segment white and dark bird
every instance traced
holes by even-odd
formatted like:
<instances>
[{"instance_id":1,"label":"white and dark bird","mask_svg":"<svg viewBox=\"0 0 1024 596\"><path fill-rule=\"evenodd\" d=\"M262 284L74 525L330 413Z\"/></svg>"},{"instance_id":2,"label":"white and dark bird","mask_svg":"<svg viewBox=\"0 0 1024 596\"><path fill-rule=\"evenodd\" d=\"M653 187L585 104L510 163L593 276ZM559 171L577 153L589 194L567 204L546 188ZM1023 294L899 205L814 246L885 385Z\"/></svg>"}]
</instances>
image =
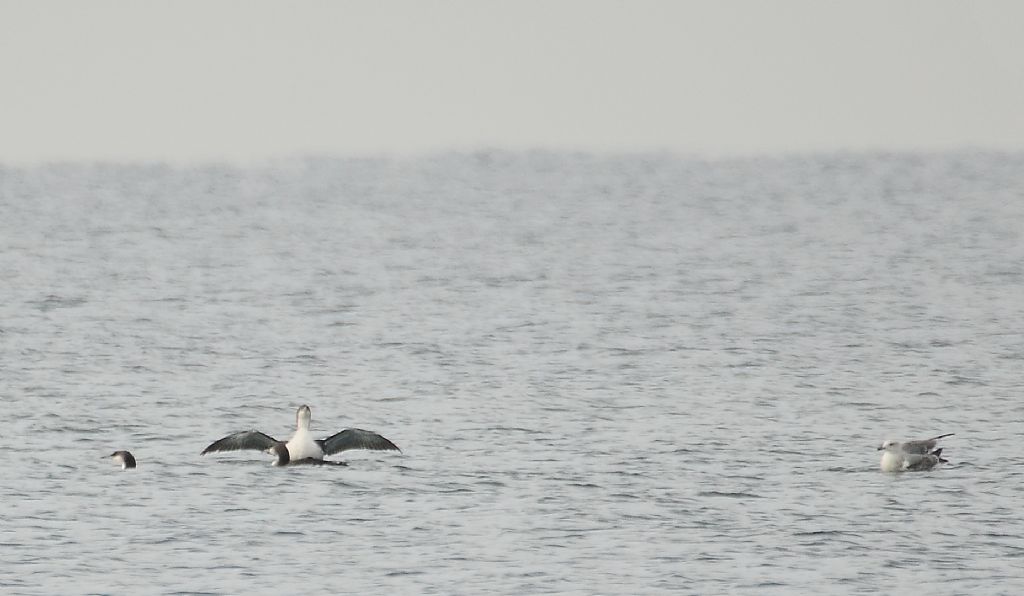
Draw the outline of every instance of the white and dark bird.
<instances>
[{"instance_id":1,"label":"white and dark bird","mask_svg":"<svg viewBox=\"0 0 1024 596\"><path fill-rule=\"evenodd\" d=\"M237 432L215 441L202 451L201 455L213 452L245 450L249 449L267 452L277 456L273 465L279 466L300 464L345 465L344 463L323 459L327 456L353 449L401 451L394 443L377 433L355 428L345 429L325 439L314 439L310 431L311 410L307 405L303 405L296 411L296 431L287 442L281 441L257 430L252 430Z\"/></svg>"},{"instance_id":2,"label":"white and dark bird","mask_svg":"<svg viewBox=\"0 0 1024 596\"><path fill-rule=\"evenodd\" d=\"M940 463L948 463L941 456L943 448L936 449L938 440L955 434L949 433L928 439L907 441L886 440L877 449L883 452L880 462L880 469L884 472L894 472L930 470Z\"/></svg>"},{"instance_id":3,"label":"white and dark bird","mask_svg":"<svg viewBox=\"0 0 1024 596\"><path fill-rule=\"evenodd\" d=\"M136 461L133 455L129 451L123 450L119 450L112 453L109 457L120 463L122 467L122 470L129 469L133 469L137 467Z\"/></svg>"}]
</instances>

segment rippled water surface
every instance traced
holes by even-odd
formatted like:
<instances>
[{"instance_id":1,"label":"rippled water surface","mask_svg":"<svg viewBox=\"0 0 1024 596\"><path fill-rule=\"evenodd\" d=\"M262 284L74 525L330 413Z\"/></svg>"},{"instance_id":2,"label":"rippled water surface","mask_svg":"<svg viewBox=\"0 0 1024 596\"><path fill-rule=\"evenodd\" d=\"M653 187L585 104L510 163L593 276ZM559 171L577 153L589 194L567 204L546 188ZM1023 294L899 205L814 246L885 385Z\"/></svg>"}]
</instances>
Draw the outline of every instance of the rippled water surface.
<instances>
[{"instance_id":1,"label":"rippled water surface","mask_svg":"<svg viewBox=\"0 0 1024 596\"><path fill-rule=\"evenodd\" d=\"M1024 450L1024 155L834 156L704 162L657 156L599 158L580 155L483 153L404 160L307 160L251 168L61 165L0 171L0 592L10 594L104 593L627 594L1019 594L1024 592ZM272 468L269 456L255 451L198 456L210 440L251 427L285 439L303 402L313 407L313 429L323 437L349 425L379 431L404 452L345 452L349 467ZM931 472L890 475L879 472L876 445L884 438L920 438L945 433L947 465ZM140 468L124 473L105 456L117 448L134 451Z\"/></svg>"}]
</instances>

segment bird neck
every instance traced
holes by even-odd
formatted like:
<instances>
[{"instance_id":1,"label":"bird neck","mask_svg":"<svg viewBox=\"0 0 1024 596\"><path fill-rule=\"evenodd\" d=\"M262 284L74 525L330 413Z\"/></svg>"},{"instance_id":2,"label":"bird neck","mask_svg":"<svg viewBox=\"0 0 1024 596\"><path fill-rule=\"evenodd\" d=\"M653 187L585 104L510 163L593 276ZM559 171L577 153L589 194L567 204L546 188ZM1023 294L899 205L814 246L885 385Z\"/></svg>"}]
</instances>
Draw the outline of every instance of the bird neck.
<instances>
[{"instance_id":1,"label":"bird neck","mask_svg":"<svg viewBox=\"0 0 1024 596\"><path fill-rule=\"evenodd\" d=\"M311 419L311 412L307 409L301 409L297 412L296 419L296 425L297 431L309 431Z\"/></svg>"}]
</instances>

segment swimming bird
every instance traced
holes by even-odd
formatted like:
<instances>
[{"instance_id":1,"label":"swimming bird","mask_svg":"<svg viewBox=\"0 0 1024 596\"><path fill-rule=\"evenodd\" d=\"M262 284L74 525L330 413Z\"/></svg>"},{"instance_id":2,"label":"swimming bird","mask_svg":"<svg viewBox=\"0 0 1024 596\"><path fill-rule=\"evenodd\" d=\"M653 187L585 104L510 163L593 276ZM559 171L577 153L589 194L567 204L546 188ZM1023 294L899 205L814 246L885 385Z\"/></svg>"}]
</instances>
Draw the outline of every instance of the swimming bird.
<instances>
[{"instance_id":1,"label":"swimming bird","mask_svg":"<svg viewBox=\"0 0 1024 596\"><path fill-rule=\"evenodd\" d=\"M938 440L955 434L949 433L928 439L907 441L903 442L887 440L880 445L877 449L883 452L880 462L880 469L885 472L896 472L929 470L940 463L945 463L949 461L941 457L942 448L935 449Z\"/></svg>"},{"instance_id":2,"label":"swimming bird","mask_svg":"<svg viewBox=\"0 0 1024 596\"><path fill-rule=\"evenodd\" d=\"M122 465L122 470L129 469L133 469L137 467L136 461L133 455L129 451L123 450L117 450L108 457L115 459Z\"/></svg>"},{"instance_id":3,"label":"swimming bird","mask_svg":"<svg viewBox=\"0 0 1024 596\"><path fill-rule=\"evenodd\" d=\"M312 465L328 465L347 466L347 462L321 459L315 459L311 457L293 461L291 458L285 443L279 441L265 451L278 457L272 465L279 466L307 464Z\"/></svg>"},{"instance_id":4,"label":"swimming bird","mask_svg":"<svg viewBox=\"0 0 1024 596\"><path fill-rule=\"evenodd\" d=\"M310 432L311 410L306 404L298 408L296 414L296 431L287 442L280 441L257 430L242 431L231 434L212 443L202 451L201 456L212 452L251 449L264 451L278 456L273 465L280 466L304 463L317 464L345 464L323 459L326 456L352 449L383 450L401 451L396 445L386 438L374 432L352 428L343 430L325 439L314 439Z\"/></svg>"}]
</instances>

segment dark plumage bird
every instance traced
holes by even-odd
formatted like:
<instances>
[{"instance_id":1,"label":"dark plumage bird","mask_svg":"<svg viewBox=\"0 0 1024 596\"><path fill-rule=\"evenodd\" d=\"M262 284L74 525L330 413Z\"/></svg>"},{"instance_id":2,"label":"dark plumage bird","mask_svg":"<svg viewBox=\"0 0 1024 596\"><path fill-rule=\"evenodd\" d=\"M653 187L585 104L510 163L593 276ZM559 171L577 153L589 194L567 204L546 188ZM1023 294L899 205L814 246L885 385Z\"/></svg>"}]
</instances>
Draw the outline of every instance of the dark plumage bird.
<instances>
[{"instance_id":1,"label":"dark plumage bird","mask_svg":"<svg viewBox=\"0 0 1024 596\"><path fill-rule=\"evenodd\" d=\"M287 447L285 442L277 442L272 446L266 452L276 455L277 459L271 464L275 466L298 465L304 464L311 465L326 465L347 466L348 464L343 461L337 461L322 459L317 459L310 457L294 461L292 461Z\"/></svg>"},{"instance_id":2,"label":"dark plumage bird","mask_svg":"<svg viewBox=\"0 0 1024 596\"><path fill-rule=\"evenodd\" d=\"M133 455L129 451L123 450L113 452L109 457L119 462L122 466L122 470L127 469L133 469L137 467L136 461Z\"/></svg>"},{"instance_id":3,"label":"dark plumage bird","mask_svg":"<svg viewBox=\"0 0 1024 596\"><path fill-rule=\"evenodd\" d=\"M249 449L264 451L278 456L273 465L318 464L345 464L323 459L326 456L352 449L385 450L401 451L396 445L386 438L374 432L354 428L343 430L325 439L314 439L310 432L311 410L307 405L303 405L296 411L296 431L286 443L257 430L241 431L222 438L212 443L202 451L201 455L213 452Z\"/></svg>"}]
</instances>

